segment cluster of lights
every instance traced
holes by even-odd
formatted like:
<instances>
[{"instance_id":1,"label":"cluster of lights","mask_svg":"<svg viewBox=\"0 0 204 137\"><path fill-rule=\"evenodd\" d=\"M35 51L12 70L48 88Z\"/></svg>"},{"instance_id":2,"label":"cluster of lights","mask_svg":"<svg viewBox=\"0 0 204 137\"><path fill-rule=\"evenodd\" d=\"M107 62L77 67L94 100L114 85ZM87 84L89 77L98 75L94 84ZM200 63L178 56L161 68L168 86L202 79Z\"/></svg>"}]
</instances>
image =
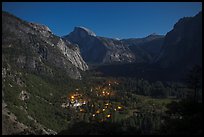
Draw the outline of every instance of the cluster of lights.
<instances>
[{"instance_id":1,"label":"cluster of lights","mask_svg":"<svg viewBox=\"0 0 204 137\"><path fill-rule=\"evenodd\" d=\"M111 114L109 114L105 116L107 117L105 118L110 118L111 116ZM92 114L93 117L97 116L95 115L97 114ZM102 119L101 122L105 120L103 119Z\"/></svg>"},{"instance_id":2,"label":"cluster of lights","mask_svg":"<svg viewBox=\"0 0 204 137\"><path fill-rule=\"evenodd\" d=\"M110 90L110 86L116 84L118 85L119 84L115 81L109 81L105 83L107 85L99 86L95 87L95 90L99 92L99 95L97 92L97 97L98 95L103 96L110 96L111 95L110 91L107 90ZM91 87L91 91L92 93L92 89Z\"/></svg>"},{"instance_id":3,"label":"cluster of lights","mask_svg":"<svg viewBox=\"0 0 204 137\"><path fill-rule=\"evenodd\" d=\"M105 96L109 96L110 94L110 92L104 91L102 91L102 95Z\"/></svg>"},{"instance_id":4,"label":"cluster of lights","mask_svg":"<svg viewBox=\"0 0 204 137\"><path fill-rule=\"evenodd\" d=\"M103 96L108 96L113 94L111 92L110 94L111 86L111 85L118 84L116 85L120 84L115 81L109 81L105 83L106 85L95 87L95 89L97 92L97 97L98 95ZM82 100L82 94L78 94L79 89L77 87L76 89L76 93L71 95L68 97L70 101L71 100L73 102L79 100L77 99ZM108 109L110 107L111 103L105 103L105 104L104 108L100 110L100 109L96 111L96 112L92 114L92 117L96 117L98 113L99 114L102 113ZM123 108L120 106L116 106L114 109L115 111L120 110ZM107 114L105 117L105 119L108 118L112 117L111 116L111 114ZM79 111L81 112L85 112L85 109L80 108ZM91 87L91 92L94 91ZM92 107L94 107L93 103L91 106ZM104 121L104 119L101 120Z\"/></svg>"},{"instance_id":5,"label":"cluster of lights","mask_svg":"<svg viewBox=\"0 0 204 137\"><path fill-rule=\"evenodd\" d=\"M107 110L105 109L108 108L109 104L110 106L110 103L106 103L105 106L107 108L103 108L101 111L100 109L98 110L93 114L91 115L94 117L98 114L102 113ZM116 108L114 108L115 111L120 110L122 110L122 106L116 106ZM111 117L111 114L109 114L104 117L109 118ZM101 122L105 120L103 118Z\"/></svg>"}]
</instances>

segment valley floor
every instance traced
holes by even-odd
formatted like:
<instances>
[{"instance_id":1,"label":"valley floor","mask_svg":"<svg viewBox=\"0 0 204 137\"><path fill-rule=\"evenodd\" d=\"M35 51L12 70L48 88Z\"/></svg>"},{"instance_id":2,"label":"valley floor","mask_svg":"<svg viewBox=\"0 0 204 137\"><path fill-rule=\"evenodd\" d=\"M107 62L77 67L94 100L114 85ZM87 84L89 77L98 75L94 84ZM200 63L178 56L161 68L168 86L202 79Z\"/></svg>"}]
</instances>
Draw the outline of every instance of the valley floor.
<instances>
[{"instance_id":1,"label":"valley floor","mask_svg":"<svg viewBox=\"0 0 204 137\"><path fill-rule=\"evenodd\" d=\"M169 129L171 125L165 122L170 120L175 124L180 121L186 124L189 122L185 120L190 118L192 122L196 120L190 115L183 115L187 112L182 113L177 112L178 107L184 108L186 104L192 104L188 101L183 103L183 100L186 100L186 96L190 95L194 92L181 83L165 83L160 81L152 82L142 79L118 77L103 77L97 76L93 73L86 73L83 80L74 80L64 77L59 76L54 79L44 76L23 72L15 71L17 72L11 72L7 77L3 78L3 85L2 92L4 93L3 100L4 106L2 111L3 113L3 134L172 134L166 131L167 128L169 131L174 132ZM200 112L198 107L196 110L190 109L186 111L195 111L195 118L200 118ZM195 130L195 134L199 134L200 131L198 126L198 130ZM9 110L11 114L7 114ZM190 127L184 127L187 129ZM11 125L16 125L12 127Z\"/></svg>"}]
</instances>

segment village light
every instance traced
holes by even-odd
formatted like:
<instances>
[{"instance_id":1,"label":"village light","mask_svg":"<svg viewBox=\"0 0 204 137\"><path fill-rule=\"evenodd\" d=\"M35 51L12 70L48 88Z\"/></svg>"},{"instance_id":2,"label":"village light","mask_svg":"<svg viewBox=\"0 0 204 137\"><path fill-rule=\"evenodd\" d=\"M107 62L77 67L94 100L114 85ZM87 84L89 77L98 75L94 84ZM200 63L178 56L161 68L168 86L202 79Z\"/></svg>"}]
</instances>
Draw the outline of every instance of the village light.
<instances>
[{"instance_id":1,"label":"village light","mask_svg":"<svg viewBox=\"0 0 204 137\"><path fill-rule=\"evenodd\" d=\"M104 111L105 111L105 109L101 109Z\"/></svg>"},{"instance_id":2,"label":"village light","mask_svg":"<svg viewBox=\"0 0 204 137\"><path fill-rule=\"evenodd\" d=\"M123 107L118 106L118 109L121 109Z\"/></svg>"},{"instance_id":3,"label":"village light","mask_svg":"<svg viewBox=\"0 0 204 137\"><path fill-rule=\"evenodd\" d=\"M101 112L98 110L95 112L98 114Z\"/></svg>"},{"instance_id":4,"label":"village light","mask_svg":"<svg viewBox=\"0 0 204 137\"><path fill-rule=\"evenodd\" d=\"M74 99L74 96L71 96L71 99Z\"/></svg>"},{"instance_id":5,"label":"village light","mask_svg":"<svg viewBox=\"0 0 204 137\"><path fill-rule=\"evenodd\" d=\"M86 101L85 101L81 104L86 104Z\"/></svg>"},{"instance_id":6,"label":"village light","mask_svg":"<svg viewBox=\"0 0 204 137\"><path fill-rule=\"evenodd\" d=\"M95 114L91 115L94 117L95 117Z\"/></svg>"},{"instance_id":7,"label":"village light","mask_svg":"<svg viewBox=\"0 0 204 137\"><path fill-rule=\"evenodd\" d=\"M112 116L109 114L105 117L110 118Z\"/></svg>"},{"instance_id":8,"label":"village light","mask_svg":"<svg viewBox=\"0 0 204 137\"><path fill-rule=\"evenodd\" d=\"M80 112L84 112L84 109L80 109Z\"/></svg>"}]
</instances>

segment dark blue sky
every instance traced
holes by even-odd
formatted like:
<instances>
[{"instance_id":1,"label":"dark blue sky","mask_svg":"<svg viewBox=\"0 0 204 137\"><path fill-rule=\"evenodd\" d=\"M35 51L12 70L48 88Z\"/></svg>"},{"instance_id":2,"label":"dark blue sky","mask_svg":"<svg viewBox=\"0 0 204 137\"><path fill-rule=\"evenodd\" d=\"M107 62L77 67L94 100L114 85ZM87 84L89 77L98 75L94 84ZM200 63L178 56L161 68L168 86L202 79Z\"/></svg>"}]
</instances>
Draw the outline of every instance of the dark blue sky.
<instances>
[{"instance_id":1,"label":"dark blue sky","mask_svg":"<svg viewBox=\"0 0 204 137\"><path fill-rule=\"evenodd\" d=\"M66 35L72 31L75 26L83 26L88 28L95 32L97 36L102 36L116 38L133 38L144 37L152 33L162 34L164 35L173 28L173 25L181 18L185 16L193 16L202 10L202 2L164 2L126 2L78 2L74 3L68 2L16 2L2 2L2 9L11 13L15 15L20 18L30 22L34 22L46 25L53 31L53 33L59 36Z\"/></svg>"}]
</instances>

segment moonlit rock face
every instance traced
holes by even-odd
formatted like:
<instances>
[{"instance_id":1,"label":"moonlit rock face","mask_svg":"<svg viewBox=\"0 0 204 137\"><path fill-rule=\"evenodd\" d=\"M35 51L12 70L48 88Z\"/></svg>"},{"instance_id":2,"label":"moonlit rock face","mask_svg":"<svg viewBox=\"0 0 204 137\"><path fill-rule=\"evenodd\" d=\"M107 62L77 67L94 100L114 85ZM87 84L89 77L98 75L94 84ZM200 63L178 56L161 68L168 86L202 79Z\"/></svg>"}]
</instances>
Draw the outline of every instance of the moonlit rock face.
<instances>
[{"instance_id":1,"label":"moonlit rock face","mask_svg":"<svg viewBox=\"0 0 204 137\"><path fill-rule=\"evenodd\" d=\"M40 32L43 36L48 37L50 37L51 34L53 34L49 28L49 27L46 26L41 24L35 23L27 23L36 30Z\"/></svg>"},{"instance_id":2,"label":"moonlit rock face","mask_svg":"<svg viewBox=\"0 0 204 137\"><path fill-rule=\"evenodd\" d=\"M20 19L6 12L2 12L2 36L3 43L2 47L18 47L19 45L17 41L21 42L20 46L23 46L20 48L26 48L26 50L23 50L23 54L16 55L15 57L18 67L23 68L29 68L29 71L39 72L41 74L45 74L49 76L53 76L53 70L57 68L65 72L65 74L71 78L76 79L81 79L81 75L80 72L88 69L88 65L84 61L81 56L79 48L70 42L69 41L65 41L61 38L53 34L47 26L35 23L31 23Z\"/></svg>"},{"instance_id":3,"label":"moonlit rock face","mask_svg":"<svg viewBox=\"0 0 204 137\"><path fill-rule=\"evenodd\" d=\"M41 24L35 23L28 23L34 28L40 30L51 32L51 30L46 26Z\"/></svg>"},{"instance_id":4,"label":"moonlit rock face","mask_svg":"<svg viewBox=\"0 0 204 137\"><path fill-rule=\"evenodd\" d=\"M64 36L63 38L73 43L78 44L83 58L86 62L91 63L103 63L122 62L130 62L134 61L134 55L131 54L133 54L128 47L128 46L123 44L120 40L116 40L112 38L108 38L97 36L91 31L83 27L75 27L73 31L68 35Z\"/></svg>"},{"instance_id":5,"label":"moonlit rock face","mask_svg":"<svg viewBox=\"0 0 204 137\"><path fill-rule=\"evenodd\" d=\"M75 27L75 29L81 29L87 32L89 34L87 35L96 36L96 34L92 31L84 27L80 26L79 27Z\"/></svg>"}]
</instances>

